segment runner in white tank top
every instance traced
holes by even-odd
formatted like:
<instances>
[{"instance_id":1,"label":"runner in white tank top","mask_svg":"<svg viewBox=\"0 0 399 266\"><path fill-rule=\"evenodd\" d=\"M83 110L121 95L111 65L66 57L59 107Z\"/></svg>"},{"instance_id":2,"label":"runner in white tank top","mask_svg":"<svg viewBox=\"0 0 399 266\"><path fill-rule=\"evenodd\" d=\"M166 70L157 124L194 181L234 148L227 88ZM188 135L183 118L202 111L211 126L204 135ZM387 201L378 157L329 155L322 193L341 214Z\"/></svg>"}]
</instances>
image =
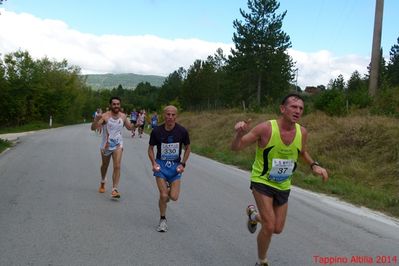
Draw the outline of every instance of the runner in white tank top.
<instances>
[{"instance_id":1,"label":"runner in white tank top","mask_svg":"<svg viewBox=\"0 0 399 266\"><path fill-rule=\"evenodd\" d=\"M113 172L112 176L113 186L111 196L114 199L119 199L120 195L118 190L118 186L120 178L120 167L123 149L123 143L122 130L124 126L130 131L134 128L124 113L121 112L121 101L119 97L112 97L109 102L110 104L110 111L96 117L90 128L94 130L99 127L103 128L102 142L100 147L102 162L100 170L101 174L101 179L99 192L104 194L105 190L106 174L111 157L113 161Z\"/></svg>"},{"instance_id":2,"label":"runner in white tank top","mask_svg":"<svg viewBox=\"0 0 399 266\"><path fill-rule=\"evenodd\" d=\"M104 127L105 131L103 135L103 137L101 145L101 151L102 149L104 155L107 156L111 155L113 151L119 148L123 148L123 144L122 131L124 124L124 123L121 117L115 118L112 115L108 120Z\"/></svg>"}]
</instances>

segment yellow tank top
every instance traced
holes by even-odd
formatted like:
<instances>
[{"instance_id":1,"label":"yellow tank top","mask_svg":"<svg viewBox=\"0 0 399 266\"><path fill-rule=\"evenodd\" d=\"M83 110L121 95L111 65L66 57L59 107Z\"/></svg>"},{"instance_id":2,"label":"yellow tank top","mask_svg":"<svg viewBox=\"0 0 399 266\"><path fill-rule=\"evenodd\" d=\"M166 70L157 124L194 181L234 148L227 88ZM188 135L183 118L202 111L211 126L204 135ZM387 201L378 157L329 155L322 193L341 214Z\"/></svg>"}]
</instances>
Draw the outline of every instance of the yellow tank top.
<instances>
[{"instance_id":1,"label":"yellow tank top","mask_svg":"<svg viewBox=\"0 0 399 266\"><path fill-rule=\"evenodd\" d=\"M286 146L281 139L280 131L276 120L270 120L272 128L270 140L264 148L257 146L255 160L252 166L251 181L264 184L280 190L288 190L291 186L291 179L294 171L295 171L299 155L302 148L302 141L301 126L296 123L296 134L291 144Z\"/></svg>"}]
</instances>

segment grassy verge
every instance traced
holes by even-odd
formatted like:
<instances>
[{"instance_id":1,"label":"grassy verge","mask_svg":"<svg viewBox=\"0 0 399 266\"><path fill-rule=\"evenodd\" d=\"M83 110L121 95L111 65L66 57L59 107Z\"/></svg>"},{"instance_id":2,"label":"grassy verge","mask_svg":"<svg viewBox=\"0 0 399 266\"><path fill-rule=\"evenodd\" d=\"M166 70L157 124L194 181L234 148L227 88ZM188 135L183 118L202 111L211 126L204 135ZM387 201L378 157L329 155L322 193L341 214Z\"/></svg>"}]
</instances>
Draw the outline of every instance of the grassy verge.
<instances>
[{"instance_id":1,"label":"grassy verge","mask_svg":"<svg viewBox=\"0 0 399 266\"><path fill-rule=\"evenodd\" d=\"M15 127L1 128L0 129L0 134L17 133L21 132L36 131L34 130L48 129L49 127L48 123L42 122L33 122L22 126ZM4 151L6 149L12 146L12 143L6 140L4 140L0 138L0 153ZM58 127L63 125L57 124L53 124L52 128L53 127Z\"/></svg>"},{"instance_id":2,"label":"grassy verge","mask_svg":"<svg viewBox=\"0 0 399 266\"><path fill-rule=\"evenodd\" d=\"M1 139L0 140L0 153L1 153L8 148L12 146L12 145L9 141Z\"/></svg>"},{"instance_id":3,"label":"grassy verge","mask_svg":"<svg viewBox=\"0 0 399 266\"><path fill-rule=\"evenodd\" d=\"M313 113L303 117L301 124L307 128L309 133L308 142L308 149L312 157L322 163L329 171L330 179L328 183L322 183L320 178L312 175L307 165L301 163L293 179L293 184L306 189L331 195L360 206L365 206L394 216L399 217L399 124L397 119L384 117L355 115L342 118L332 118L320 113ZM275 114L265 114L241 113L228 110L218 112L182 113L179 117L179 122L189 130L193 151L197 153L231 165L235 165L243 169L250 170L254 157L255 145L237 153L230 150L230 146L234 133L234 124L239 120L251 118L253 126L262 121L275 118Z\"/></svg>"},{"instance_id":4,"label":"grassy verge","mask_svg":"<svg viewBox=\"0 0 399 266\"><path fill-rule=\"evenodd\" d=\"M14 133L31 131L43 129L47 129L49 128L49 124L48 123L37 121L39 122L34 122L21 126L4 128L0 128L0 134ZM62 126L59 124L53 124L52 127L57 127Z\"/></svg>"}]
</instances>

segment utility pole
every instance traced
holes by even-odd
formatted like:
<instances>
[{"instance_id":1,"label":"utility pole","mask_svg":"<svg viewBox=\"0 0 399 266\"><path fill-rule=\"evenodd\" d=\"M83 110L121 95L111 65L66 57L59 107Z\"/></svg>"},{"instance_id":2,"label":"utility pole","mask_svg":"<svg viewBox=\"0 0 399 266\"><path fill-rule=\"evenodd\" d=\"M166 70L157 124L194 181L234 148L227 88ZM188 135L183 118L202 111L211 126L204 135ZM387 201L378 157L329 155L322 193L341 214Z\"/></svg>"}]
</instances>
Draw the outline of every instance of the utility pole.
<instances>
[{"instance_id":1,"label":"utility pole","mask_svg":"<svg viewBox=\"0 0 399 266\"><path fill-rule=\"evenodd\" d=\"M378 85L378 80L380 61L381 38L382 32L383 9L384 4L384 0L376 0L375 16L374 23L374 27L372 47L371 63L371 67L369 83L369 96L374 97L376 93Z\"/></svg>"}]
</instances>

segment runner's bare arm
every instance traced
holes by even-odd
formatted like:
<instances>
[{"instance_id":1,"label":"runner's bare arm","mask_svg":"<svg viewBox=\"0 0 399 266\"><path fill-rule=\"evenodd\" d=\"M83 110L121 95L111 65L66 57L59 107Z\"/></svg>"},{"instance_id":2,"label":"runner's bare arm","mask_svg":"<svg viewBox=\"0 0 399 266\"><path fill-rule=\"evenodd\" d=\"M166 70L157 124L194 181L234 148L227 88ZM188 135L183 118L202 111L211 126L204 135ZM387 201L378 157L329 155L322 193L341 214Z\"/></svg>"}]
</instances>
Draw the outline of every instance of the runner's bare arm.
<instances>
[{"instance_id":1,"label":"runner's bare arm","mask_svg":"<svg viewBox=\"0 0 399 266\"><path fill-rule=\"evenodd\" d=\"M158 171L160 170L160 166L156 163L155 158L154 150L154 146L150 145L148 147L148 155L152 165L152 170L154 171Z\"/></svg>"},{"instance_id":2,"label":"runner's bare arm","mask_svg":"<svg viewBox=\"0 0 399 266\"><path fill-rule=\"evenodd\" d=\"M128 116L124 115L124 126L129 130L133 130L134 126L133 125L127 117Z\"/></svg>"},{"instance_id":3,"label":"runner's bare arm","mask_svg":"<svg viewBox=\"0 0 399 266\"><path fill-rule=\"evenodd\" d=\"M310 166L313 173L322 177L323 182L326 182L328 179L328 173L326 169L318 165L311 165L315 162L310 155L307 150L307 145L306 147L307 139L307 130L303 127L301 127L302 137L302 149L300 154L304 161Z\"/></svg>"},{"instance_id":4,"label":"runner's bare arm","mask_svg":"<svg viewBox=\"0 0 399 266\"><path fill-rule=\"evenodd\" d=\"M186 163L188 159L191 152L191 150L190 145L185 145L184 148L184 153L183 158L181 162Z\"/></svg>"},{"instance_id":5,"label":"runner's bare arm","mask_svg":"<svg viewBox=\"0 0 399 266\"><path fill-rule=\"evenodd\" d=\"M99 114L98 116L97 114L93 121L91 125L91 130L93 130L93 131L99 128L104 123L105 119L105 114Z\"/></svg>"},{"instance_id":6,"label":"runner's bare arm","mask_svg":"<svg viewBox=\"0 0 399 266\"><path fill-rule=\"evenodd\" d=\"M260 143L268 134L268 125L265 123L261 123L256 126L252 128L248 133L250 120L246 121L241 121L237 123L236 122L235 129L236 133L231 145L231 149L234 151L239 151L256 142Z\"/></svg>"}]
</instances>

